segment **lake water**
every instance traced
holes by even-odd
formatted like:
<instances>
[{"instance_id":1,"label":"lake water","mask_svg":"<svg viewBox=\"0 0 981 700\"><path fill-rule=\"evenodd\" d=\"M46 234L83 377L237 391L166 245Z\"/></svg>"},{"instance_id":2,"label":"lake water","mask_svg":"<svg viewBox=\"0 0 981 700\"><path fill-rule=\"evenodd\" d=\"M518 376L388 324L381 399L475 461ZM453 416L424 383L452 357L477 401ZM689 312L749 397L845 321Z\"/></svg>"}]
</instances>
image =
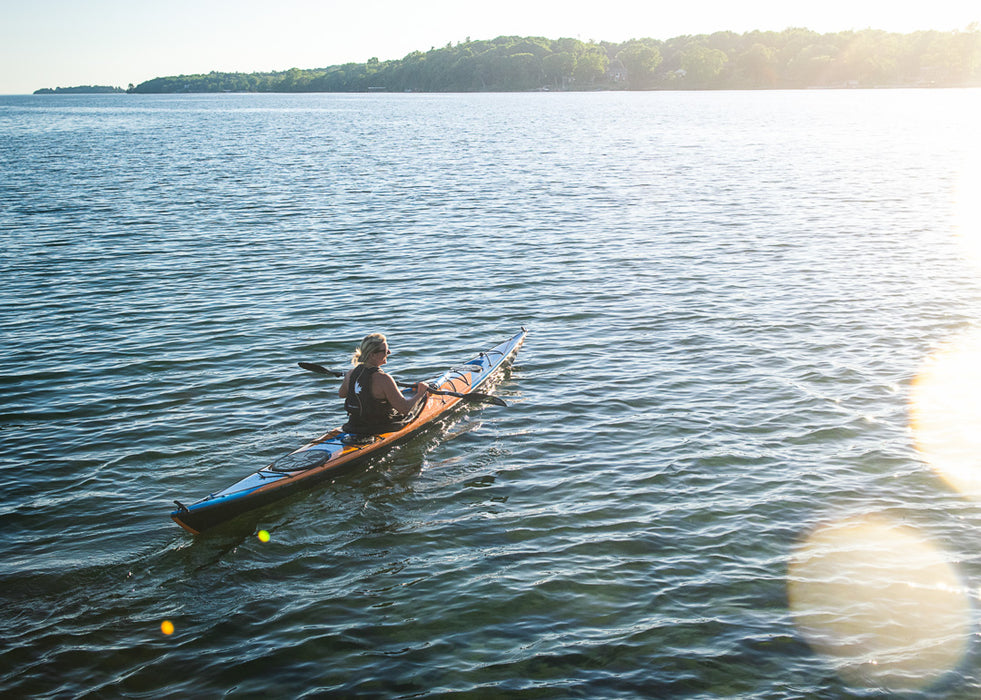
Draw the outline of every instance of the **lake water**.
<instances>
[{"instance_id":1,"label":"lake water","mask_svg":"<svg viewBox=\"0 0 981 700\"><path fill-rule=\"evenodd\" d=\"M0 98L0 527L0 692L7 696L710 698L975 697L981 692L981 640L978 633L981 418L981 270L970 244L981 236L981 90L622 94L33 96ZM387 369L406 381L428 376L510 336L524 325L531 333L512 370L495 389L511 406L471 408L369 467L202 537L191 537L168 518L174 499L193 502L343 421L336 381L299 370L300 359L341 367L365 332L384 331L394 352Z\"/></svg>"}]
</instances>

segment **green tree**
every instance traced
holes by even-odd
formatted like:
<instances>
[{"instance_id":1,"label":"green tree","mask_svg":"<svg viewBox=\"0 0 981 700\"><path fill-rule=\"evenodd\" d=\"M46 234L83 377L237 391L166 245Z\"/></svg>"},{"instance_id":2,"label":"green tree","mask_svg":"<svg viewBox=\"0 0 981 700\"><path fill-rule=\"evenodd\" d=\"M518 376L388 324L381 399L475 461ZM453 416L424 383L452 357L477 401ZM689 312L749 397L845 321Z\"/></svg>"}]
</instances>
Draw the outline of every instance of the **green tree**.
<instances>
[{"instance_id":1,"label":"green tree","mask_svg":"<svg viewBox=\"0 0 981 700\"><path fill-rule=\"evenodd\" d=\"M290 92L299 91L299 89L303 84L303 80L302 71L298 68L294 67L287 71L280 81L279 86L280 91L285 92Z\"/></svg>"},{"instance_id":2,"label":"green tree","mask_svg":"<svg viewBox=\"0 0 981 700\"><path fill-rule=\"evenodd\" d=\"M870 86L891 84L896 82L897 68L897 47L892 35L882 32L868 30L857 33L846 33L841 36L843 43L832 79L840 84L854 81L861 85Z\"/></svg>"},{"instance_id":3,"label":"green tree","mask_svg":"<svg viewBox=\"0 0 981 700\"><path fill-rule=\"evenodd\" d=\"M944 84L961 86L968 84L970 79L978 74L981 63L981 35L975 26L974 31L962 32L954 32L952 36L942 38L936 41L933 62L937 69L938 76Z\"/></svg>"},{"instance_id":4,"label":"green tree","mask_svg":"<svg viewBox=\"0 0 981 700\"><path fill-rule=\"evenodd\" d=\"M792 86L802 88L824 86L830 85L834 82L836 73L835 63L839 52L837 46L827 43L817 43L805 46L787 63L786 76Z\"/></svg>"},{"instance_id":5,"label":"green tree","mask_svg":"<svg viewBox=\"0 0 981 700\"><path fill-rule=\"evenodd\" d=\"M581 40L570 38L561 38L553 42L552 49L553 52L568 52L578 56L585 50L586 46Z\"/></svg>"},{"instance_id":6,"label":"green tree","mask_svg":"<svg viewBox=\"0 0 981 700\"><path fill-rule=\"evenodd\" d=\"M759 88L771 88L777 86L779 74L779 67L775 48L757 42L753 44L736 58L734 62L734 68L739 86Z\"/></svg>"},{"instance_id":7,"label":"green tree","mask_svg":"<svg viewBox=\"0 0 981 700\"><path fill-rule=\"evenodd\" d=\"M686 82L696 87L710 87L720 74L728 59L724 51L693 43L683 54L681 58L681 67L685 72Z\"/></svg>"},{"instance_id":8,"label":"green tree","mask_svg":"<svg viewBox=\"0 0 981 700\"><path fill-rule=\"evenodd\" d=\"M658 48L639 42L629 44L616 54L617 59L622 63L626 70L629 84L631 89L641 89L649 87L653 84L655 77L655 70L662 62L662 57Z\"/></svg>"},{"instance_id":9,"label":"green tree","mask_svg":"<svg viewBox=\"0 0 981 700\"><path fill-rule=\"evenodd\" d=\"M609 59L605 51L597 46L589 46L577 58L573 76L576 82L581 86L590 86L595 84L596 80L605 75L609 63Z\"/></svg>"},{"instance_id":10,"label":"green tree","mask_svg":"<svg viewBox=\"0 0 981 700\"><path fill-rule=\"evenodd\" d=\"M559 88L565 88L572 78L576 65L576 58L574 54L570 52L565 51L546 55L542 61L542 66L547 79L554 85Z\"/></svg>"},{"instance_id":11,"label":"green tree","mask_svg":"<svg viewBox=\"0 0 981 700\"><path fill-rule=\"evenodd\" d=\"M524 90L538 88L543 84L544 76L541 62L533 53L515 53L507 57L503 79L507 89Z\"/></svg>"}]
</instances>

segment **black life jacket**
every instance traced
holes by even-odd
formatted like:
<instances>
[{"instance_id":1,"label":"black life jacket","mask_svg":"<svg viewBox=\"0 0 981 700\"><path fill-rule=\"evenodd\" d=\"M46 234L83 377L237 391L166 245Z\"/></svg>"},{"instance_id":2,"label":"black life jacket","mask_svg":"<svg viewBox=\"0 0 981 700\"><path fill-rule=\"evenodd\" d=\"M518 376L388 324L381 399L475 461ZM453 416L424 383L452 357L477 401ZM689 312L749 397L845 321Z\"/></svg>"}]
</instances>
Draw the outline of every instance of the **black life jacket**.
<instances>
[{"instance_id":1,"label":"black life jacket","mask_svg":"<svg viewBox=\"0 0 981 700\"><path fill-rule=\"evenodd\" d=\"M402 414L395 410L386 399L375 398L371 392L372 380L375 374L380 371L378 367L366 367L361 363L351 373L348 384L348 391L345 401L345 409L349 415L349 422L343 429L353 432L382 432L392 428L388 427L403 418Z\"/></svg>"}]
</instances>

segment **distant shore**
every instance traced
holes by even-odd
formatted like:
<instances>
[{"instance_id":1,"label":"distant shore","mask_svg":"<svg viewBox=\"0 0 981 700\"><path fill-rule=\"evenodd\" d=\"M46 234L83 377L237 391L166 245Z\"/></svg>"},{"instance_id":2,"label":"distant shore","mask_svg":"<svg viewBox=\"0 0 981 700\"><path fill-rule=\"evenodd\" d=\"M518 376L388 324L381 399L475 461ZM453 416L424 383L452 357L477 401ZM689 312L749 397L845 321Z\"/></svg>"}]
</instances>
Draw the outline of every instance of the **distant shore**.
<instances>
[{"instance_id":1,"label":"distant shore","mask_svg":"<svg viewBox=\"0 0 981 700\"><path fill-rule=\"evenodd\" d=\"M502 36L492 40L467 41L424 52L415 51L401 59L384 61L377 59L313 69L292 69L275 72L235 73L227 72L159 77L129 87L125 92L143 94L260 92L281 93L332 92L487 92L625 90L716 90L905 87L981 87L981 30L974 23L964 31L920 31L902 35L871 29L822 34L798 27L778 32L718 32L710 35L682 36L667 40L636 39L621 43L584 41L568 38ZM37 90L36 94L123 92L122 88L86 86Z\"/></svg>"},{"instance_id":2,"label":"distant shore","mask_svg":"<svg viewBox=\"0 0 981 700\"><path fill-rule=\"evenodd\" d=\"M120 87L104 86L94 86L89 85L85 86L45 88L36 90L33 94L37 95L50 94L97 94L124 93L127 91Z\"/></svg>"}]
</instances>

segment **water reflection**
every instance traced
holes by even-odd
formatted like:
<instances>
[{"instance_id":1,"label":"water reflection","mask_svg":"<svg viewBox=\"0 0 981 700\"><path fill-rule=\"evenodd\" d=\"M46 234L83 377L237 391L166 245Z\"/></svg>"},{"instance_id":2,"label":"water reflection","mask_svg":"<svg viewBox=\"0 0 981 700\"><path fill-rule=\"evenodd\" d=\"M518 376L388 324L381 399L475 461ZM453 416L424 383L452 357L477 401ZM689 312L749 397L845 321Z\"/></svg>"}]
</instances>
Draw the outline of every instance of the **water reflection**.
<instances>
[{"instance_id":1,"label":"water reflection","mask_svg":"<svg viewBox=\"0 0 981 700\"><path fill-rule=\"evenodd\" d=\"M981 330L975 330L944 348L926 360L914 383L911 398L911 424L917 449L923 459L933 467L942 478L964 495L975 498L981 497Z\"/></svg>"},{"instance_id":2,"label":"water reflection","mask_svg":"<svg viewBox=\"0 0 981 700\"><path fill-rule=\"evenodd\" d=\"M955 569L946 561L943 553L912 529L878 516L860 516L839 521L816 530L794 551L789 572L788 595L796 624L811 646L830 660L842 678L852 685L896 691L918 690L930 686L958 664L966 651L971 631L970 596Z\"/></svg>"}]
</instances>

